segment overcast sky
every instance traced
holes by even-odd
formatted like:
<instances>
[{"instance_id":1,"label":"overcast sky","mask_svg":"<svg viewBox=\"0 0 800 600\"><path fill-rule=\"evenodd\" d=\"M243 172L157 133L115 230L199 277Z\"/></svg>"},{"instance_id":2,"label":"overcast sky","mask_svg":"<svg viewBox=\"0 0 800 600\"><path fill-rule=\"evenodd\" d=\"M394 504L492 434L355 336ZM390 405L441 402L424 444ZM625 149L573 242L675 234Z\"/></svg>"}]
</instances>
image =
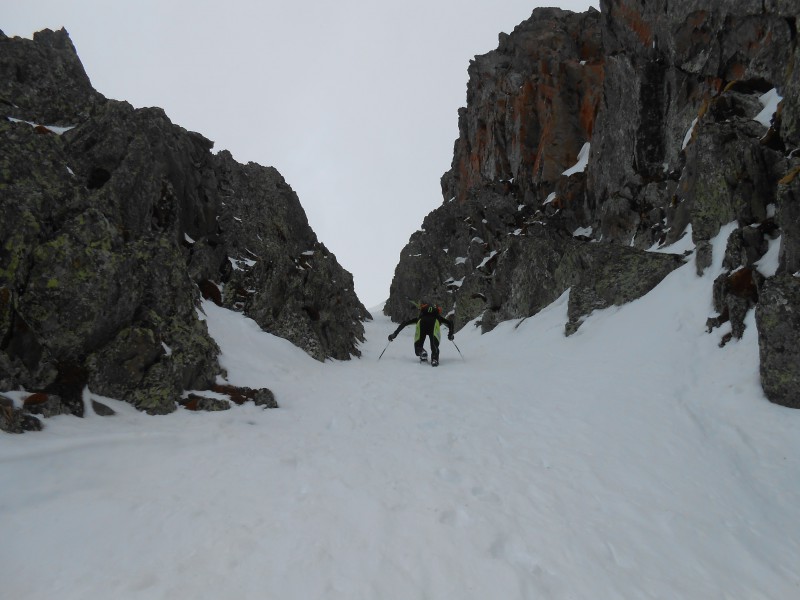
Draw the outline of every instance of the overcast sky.
<instances>
[{"instance_id":1,"label":"overcast sky","mask_svg":"<svg viewBox=\"0 0 800 600\"><path fill-rule=\"evenodd\" d=\"M471 58L496 48L499 32L510 32L538 6L556 6L582 12L598 1L564 0L545 2L526 0L405 0L401 3L360 0L217 1L205 0L143 0L123 2L104 0L0 0L0 27L6 35L30 37L38 29L66 27L94 87L108 98L128 101L136 107L161 106L175 124L201 133L215 142L215 150L228 149L238 161L275 166L297 193L316 235L354 276L357 295L369 309L386 299L400 252L426 215L442 203L439 179L450 166L457 130L457 110L466 103L467 68Z\"/></svg>"}]
</instances>

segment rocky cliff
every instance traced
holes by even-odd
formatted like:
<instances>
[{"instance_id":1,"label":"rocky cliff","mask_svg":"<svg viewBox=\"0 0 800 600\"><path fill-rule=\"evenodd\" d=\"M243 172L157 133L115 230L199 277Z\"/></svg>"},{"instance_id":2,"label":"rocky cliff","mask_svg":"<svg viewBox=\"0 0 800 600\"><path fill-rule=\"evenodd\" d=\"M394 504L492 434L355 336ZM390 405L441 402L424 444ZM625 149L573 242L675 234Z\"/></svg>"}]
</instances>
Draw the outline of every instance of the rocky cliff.
<instances>
[{"instance_id":1,"label":"rocky cliff","mask_svg":"<svg viewBox=\"0 0 800 600\"><path fill-rule=\"evenodd\" d=\"M160 108L133 109L128 103L106 99L93 89L66 31L44 30L29 40L0 35L0 354L0 392L23 389L37 394L14 402L0 397L0 422L10 429L36 425L22 411L83 413L83 390L125 400L150 413L168 413L180 403L196 408L198 401L187 401L186 390L206 390L219 384L218 348L208 334L200 307L201 296L249 315L267 331L286 338L320 360L355 356L368 314L354 293L352 277L317 239L294 192L274 168L237 164L228 152L211 153L213 142L173 124ZM254 396L241 391L230 394L233 400Z\"/></svg>"},{"instance_id":2,"label":"rocky cliff","mask_svg":"<svg viewBox=\"0 0 800 600\"><path fill-rule=\"evenodd\" d=\"M628 301L648 292L686 257L653 251L690 236L700 274L710 265L710 242L726 224L735 223L724 259L725 272L708 292L718 313L709 318L708 329L730 320L732 337L741 336L747 311L755 308L760 343L762 384L768 398L777 403L800 408L800 158L800 77L796 3L782 0L726 2L709 7L694 0L639 2L631 0L603 0L600 9L577 14L557 9L538 9L509 35L501 34L497 49L470 62L466 107L459 110L459 130L451 170L442 176L443 204L428 216L401 253L385 312L400 321L414 309L407 299L423 298L448 306L459 327L476 318L485 331L503 320L530 316L570 289L568 335L592 310ZM759 263L771 247L779 246L778 270Z\"/></svg>"}]
</instances>

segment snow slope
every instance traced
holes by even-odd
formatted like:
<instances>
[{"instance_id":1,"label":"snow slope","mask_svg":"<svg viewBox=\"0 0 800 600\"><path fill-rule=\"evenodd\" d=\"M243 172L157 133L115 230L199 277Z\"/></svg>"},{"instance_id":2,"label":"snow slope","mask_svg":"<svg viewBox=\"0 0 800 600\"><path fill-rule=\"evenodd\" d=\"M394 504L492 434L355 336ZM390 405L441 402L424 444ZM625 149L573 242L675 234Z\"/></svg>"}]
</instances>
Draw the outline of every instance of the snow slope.
<instances>
[{"instance_id":1,"label":"snow slope","mask_svg":"<svg viewBox=\"0 0 800 600\"><path fill-rule=\"evenodd\" d=\"M151 418L111 399L117 417L53 418L42 433L0 437L0 596L17 600L234 598L279 599L784 599L800 597L800 412L767 403L759 387L757 338L752 313L743 339L718 348L721 331L705 334L712 281L722 257L718 246L714 268L699 279L691 262L668 277L653 293L628 305L595 313L569 338L563 337L567 295L533 318L504 324L483 337L471 324L455 337L465 359L445 340L439 369L417 364L408 327L377 361L394 326L374 310L361 361L317 363L289 343L261 332L252 321L206 303L209 329L222 347L222 359L233 384L273 388L282 408L268 411L246 406L215 414L179 413Z\"/></svg>"}]
</instances>

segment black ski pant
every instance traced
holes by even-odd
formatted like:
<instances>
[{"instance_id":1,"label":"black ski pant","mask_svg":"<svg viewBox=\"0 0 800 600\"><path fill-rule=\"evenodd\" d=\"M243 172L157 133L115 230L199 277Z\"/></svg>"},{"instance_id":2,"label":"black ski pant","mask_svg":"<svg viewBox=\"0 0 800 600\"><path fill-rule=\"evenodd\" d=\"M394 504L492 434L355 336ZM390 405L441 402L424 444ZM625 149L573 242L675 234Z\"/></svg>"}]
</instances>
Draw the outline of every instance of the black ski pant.
<instances>
[{"instance_id":1,"label":"black ski pant","mask_svg":"<svg viewBox=\"0 0 800 600\"><path fill-rule=\"evenodd\" d=\"M439 357L439 341L432 332L428 332L420 331L419 339L415 340L414 345L415 355L420 356L423 351L426 337L430 338L431 358L437 360Z\"/></svg>"}]
</instances>

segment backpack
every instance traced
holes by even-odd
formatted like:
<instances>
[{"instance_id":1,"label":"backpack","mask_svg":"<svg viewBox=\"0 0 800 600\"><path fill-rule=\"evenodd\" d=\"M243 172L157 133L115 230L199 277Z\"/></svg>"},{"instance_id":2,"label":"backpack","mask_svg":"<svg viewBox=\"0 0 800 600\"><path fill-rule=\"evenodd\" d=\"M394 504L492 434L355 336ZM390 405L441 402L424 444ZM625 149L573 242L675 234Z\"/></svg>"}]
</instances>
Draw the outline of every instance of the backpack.
<instances>
[{"instance_id":1,"label":"backpack","mask_svg":"<svg viewBox=\"0 0 800 600\"><path fill-rule=\"evenodd\" d=\"M433 313L439 315L441 315L442 310L440 306L433 304L423 303L419 306L421 314L429 313Z\"/></svg>"}]
</instances>

